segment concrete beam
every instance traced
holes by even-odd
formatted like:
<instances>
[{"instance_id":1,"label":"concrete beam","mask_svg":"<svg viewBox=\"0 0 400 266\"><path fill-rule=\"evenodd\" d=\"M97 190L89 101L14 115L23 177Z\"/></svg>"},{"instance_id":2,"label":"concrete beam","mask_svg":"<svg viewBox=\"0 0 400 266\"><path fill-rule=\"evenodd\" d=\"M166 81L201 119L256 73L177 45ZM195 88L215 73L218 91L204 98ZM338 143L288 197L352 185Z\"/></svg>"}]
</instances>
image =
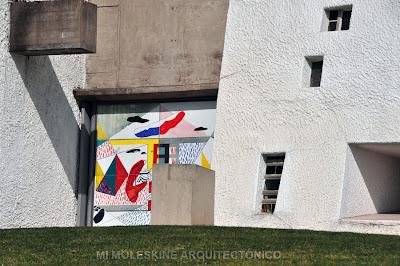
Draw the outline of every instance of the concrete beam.
<instances>
[{"instance_id":1,"label":"concrete beam","mask_svg":"<svg viewBox=\"0 0 400 266\"><path fill-rule=\"evenodd\" d=\"M105 102L110 101L116 102L117 101L123 102L124 101L163 101L174 100L174 101L195 99L199 100L203 99L208 100L214 100L217 98L218 90L218 83L211 83L207 84L178 85L174 86L162 86L156 87L156 86L128 88L84 89L74 89L74 96L78 102L85 101L90 102L97 101L101 101Z\"/></svg>"},{"instance_id":2,"label":"concrete beam","mask_svg":"<svg viewBox=\"0 0 400 266\"><path fill-rule=\"evenodd\" d=\"M96 5L80 0L64 0L61 1L12 2L10 5L10 41L9 51L15 53L26 55L42 55L67 54L96 53L97 21L97 9Z\"/></svg>"}]
</instances>

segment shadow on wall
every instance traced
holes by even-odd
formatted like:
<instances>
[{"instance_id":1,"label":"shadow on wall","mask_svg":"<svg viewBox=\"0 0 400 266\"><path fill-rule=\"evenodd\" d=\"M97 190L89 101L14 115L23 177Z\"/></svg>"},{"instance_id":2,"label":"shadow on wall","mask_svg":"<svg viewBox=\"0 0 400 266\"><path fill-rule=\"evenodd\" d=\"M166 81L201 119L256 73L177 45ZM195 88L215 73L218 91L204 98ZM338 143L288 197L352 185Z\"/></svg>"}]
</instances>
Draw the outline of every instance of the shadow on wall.
<instances>
[{"instance_id":1,"label":"shadow on wall","mask_svg":"<svg viewBox=\"0 0 400 266\"><path fill-rule=\"evenodd\" d=\"M351 145L350 147L356 163L369 194L369 196L376 210L376 213L392 213L400 211L400 158L387 154L365 149ZM353 190L353 193L357 193L357 190ZM362 204L366 202L358 202ZM400 152L400 145L399 147L398 146Z\"/></svg>"},{"instance_id":2,"label":"shadow on wall","mask_svg":"<svg viewBox=\"0 0 400 266\"><path fill-rule=\"evenodd\" d=\"M77 180L79 136L79 126L76 120L73 112L48 56L25 57L20 55L12 54L12 56L20 75L32 100L49 137L60 162L62 166L76 197L77 197Z\"/></svg>"}]
</instances>

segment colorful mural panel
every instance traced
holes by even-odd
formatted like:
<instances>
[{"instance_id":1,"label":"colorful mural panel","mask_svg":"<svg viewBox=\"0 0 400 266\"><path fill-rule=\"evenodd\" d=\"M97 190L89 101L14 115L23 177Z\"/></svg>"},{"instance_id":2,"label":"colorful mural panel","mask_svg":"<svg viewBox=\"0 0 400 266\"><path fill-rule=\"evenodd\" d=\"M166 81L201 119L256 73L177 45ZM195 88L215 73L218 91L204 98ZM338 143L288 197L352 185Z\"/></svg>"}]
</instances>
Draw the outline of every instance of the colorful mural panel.
<instances>
[{"instance_id":1,"label":"colorful mural panel","mask_svg":"<svg viewBox=\"0 0 400 266\"><path fill-rule=\"evenodd\" d=\"M176 102L174 103L153 103L114 105L99 105L97 119L97 138L95 184L93 225L100 226L144 225L149 224L151 215L152 171L153 164L196 164L211 169L212 152L215 124L216 102Z\"/></svg>"}]
</instances>

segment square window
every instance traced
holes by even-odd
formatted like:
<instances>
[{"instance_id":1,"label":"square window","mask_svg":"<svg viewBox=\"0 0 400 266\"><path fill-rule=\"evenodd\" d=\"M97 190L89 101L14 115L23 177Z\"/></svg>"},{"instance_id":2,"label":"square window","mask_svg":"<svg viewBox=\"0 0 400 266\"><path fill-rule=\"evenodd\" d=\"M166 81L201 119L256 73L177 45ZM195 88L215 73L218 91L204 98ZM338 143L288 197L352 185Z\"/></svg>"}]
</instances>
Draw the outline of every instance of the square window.
<instances>
[{"instance_id":1,"label":"square window","mask_svg":"<svg viewBox=\"0 0 400 266\"><path fill-rule=\"evenodd\" d=\"M161 164L168 164L169 162L169 144L160 144L158 147L158 163Z\"/></svg>"},{"instance_id":2,"label":"square window","mask_svg":"<svg viewBox=\"0 0 400 266\"><path fill-rule=\"evenodd\" d=\"M306 87L320 87L321 83L323 66L323 57L321 56L313 56L309 57L306 57L306 61L304 69L303 78L303 86Z\"/></svg>"},{"instance_id":3,"label":"square window","mask_svg":"<svg viewBox=\"0 0 400 266\"><path fill-rule=\"evenodd\" d=\"M167 163L166 158L162 157L159 157L158 160L158 164L168 164L168 161Z\"/></svg>"},{"instance_id":4,"label":"square window","mask_svg":"<svg viewBox=\"0 0 400 266\"><path fill-rule=\"evenodd\" d=\"M351 6L334 7L336 8L325 9L325 13L323 22L322 31L334 31L349 30L352 11L352 6L350 5Z\"/></svg>"},{"instance_id":5,"label":"square window","mask_svg":"<svg viewBox=\"0 0 400 266\"><path fill-rule=\"evenodd\" d=\"M337 10L331 10L329 13L329 20L336 20L338 19L339 11Z\"/></svg>"},{"instance_id":6,"label":"square window","mask_svg":"<svg viewBox=\"0 0 400 266\"><path fill-rule=\"evenodd\" d=\"M337 25L337 21L331 21L329 22L328 31L336 31Z\"/></svg>"},{"instance_id":7,"label":"square window","mask_svg":"<svg viewBox=\"0 0 400 266\"><path fill-rule=\"evenodd\" d=\"M161 155L165 155L165 146L162 146L160 145L158 150L158 154Z\"/></svg>"}]
</instances>

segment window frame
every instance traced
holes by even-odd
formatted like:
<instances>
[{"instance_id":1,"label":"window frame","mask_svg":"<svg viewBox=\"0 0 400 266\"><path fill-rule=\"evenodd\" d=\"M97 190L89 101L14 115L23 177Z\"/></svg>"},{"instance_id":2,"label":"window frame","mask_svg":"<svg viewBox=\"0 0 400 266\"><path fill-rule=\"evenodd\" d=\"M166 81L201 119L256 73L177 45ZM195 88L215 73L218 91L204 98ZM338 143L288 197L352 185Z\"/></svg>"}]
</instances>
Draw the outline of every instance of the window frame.
<instances>
[{"instance_id":1,"label":"window frame","mask_svg":"<svg viewBox=\"0 0 400 266\"><path fill-rule=\"evenodd\" d=\"M324 56L322 55L315 55L311 56L305 56L305 62L303 68L303 79L302 84L303 88L319 88L321 87L324 69ZM312 81L313 81L312 77L314 72L313 65L320 62L321 62L321 72L319 78L319 82L318 86L314 85L313 85Z\"/></svg>"},{"instance_id":2,"label":"window frame","mask_svg":"<svg viewBox=\"0 0 400 266\"><path fill-rule=\"evenodd\" d=\"M261 199L258 206L259 213L264 215L266 214L273 215L277 204L280 185L282 178L285 163L286 159L286 152L280 152L278 153L263 153L262 158L264 165L262 173ZM268 189L267 180L273 181L277 181L278 183L277 189ZM268 167L275 167L274 173L270 173L268 170ZM283 160L277 160L280 156ZM278 171L278 166L280 168Z\"/></svg>"},{"instance_id":3,"label":"window frame","mask_svg":"<svg viewBox=\"0 0 400 266\"><path fill-rule=\"evenodd\" d=\"M348 5L346 6L342 6L329 8L325 8L324 11L324 21L325 21L322 26L322 31L326 31L330 32L337 31L345 31L350 30L350 24L352 16L352 5ZM343 23L343 17L344 12L350 12L350 15L348 25L348 29L342 29ZM330 19L331 12L338 12L338 15L336 19ZM336 22L336 26L334 30L330 30L330 24Z\"/></svg>"}]
</instances>

